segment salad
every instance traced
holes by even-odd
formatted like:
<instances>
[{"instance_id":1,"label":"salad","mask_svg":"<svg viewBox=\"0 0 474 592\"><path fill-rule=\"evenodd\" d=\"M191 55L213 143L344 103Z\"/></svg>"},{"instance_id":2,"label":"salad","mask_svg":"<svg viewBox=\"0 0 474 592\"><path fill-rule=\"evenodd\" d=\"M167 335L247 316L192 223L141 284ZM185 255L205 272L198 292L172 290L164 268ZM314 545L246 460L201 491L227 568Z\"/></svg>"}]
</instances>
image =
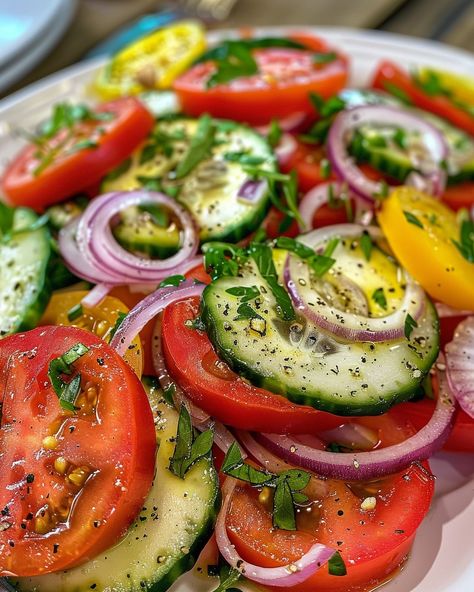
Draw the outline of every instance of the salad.
<instances>
[{"instance_id":1,"label":"salad","mask_svg":"<svg viewBox=\"0 0 474 592\"><path fill-rule=\"evenodd\" d=\"M263 590L353 592L377 589L403 567L433 497L435 479L428 459L439 449L474 453L474 83L430 68L410 73L395 63L381 62L368 89L348 86L351 58L312 34L297 32L286 37L257 37L247 34L208 47L201 24L187 20L166 27L118 53L95 75L88 103L61 102L35 130L20 130L27 143L8 163L0 182L0 404L0 589L23 592L164 591L191 568L217 592L253 585Z\"/></svg>"}]
</instances>

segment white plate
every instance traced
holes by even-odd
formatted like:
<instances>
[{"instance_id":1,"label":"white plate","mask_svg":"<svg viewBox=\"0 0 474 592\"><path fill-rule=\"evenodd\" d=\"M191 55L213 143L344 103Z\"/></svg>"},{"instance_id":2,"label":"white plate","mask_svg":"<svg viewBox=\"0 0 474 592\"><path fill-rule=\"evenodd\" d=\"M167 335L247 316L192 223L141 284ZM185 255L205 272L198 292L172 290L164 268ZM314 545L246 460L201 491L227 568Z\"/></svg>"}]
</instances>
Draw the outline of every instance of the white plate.
<instances>
[{"instance_id":1,"label":"white plate","mask_svg":"<svg viewBox=\"0 0 474 592\"><path fill-rule=\"evenodd\" d=\"M474 522L474 455L441 453L432 460L432 470L437 475L436 496L429 514L418 531L411 557L401 573L391 582L383 587L383 592L470 592L474 590L474 540L472 533ZM406 68L421 65L443 68L463 74L472 74L474 70L474 57L469 53L432 42L379 32L322 27L308 30L324 37L349 55L353 65L352 84L365 85L379 60L385 58L394 60ZM71 67L31 86L0 102L0 164L13 155L22 141L11 137L11 131L21 127L32 128L47 116L51 105L62 100L79 99L92 99L87 94L87 87L102 61L96 60ZM172 588L172 592L195 592L211 590L217 586L216 581L207 582L191 572L178 580ZM297 27L286 28L258 29L257 34L284 34ZM210 34L210 41L236 33L219 31Z\"/></svg>"},{"instance_id":2,"label":"white plate","mask_svg":"<svg viewBox=\"0 0 474 592\"><path fill-rule=\"evenodd\" d=\"M0 0L0 46L2 50L0 57L0 92L7 90L11 85L32 70L37 63L50 51L61 37L70 23L75 11L77 0L13 0Z\"/></svg>"}]
</instances>

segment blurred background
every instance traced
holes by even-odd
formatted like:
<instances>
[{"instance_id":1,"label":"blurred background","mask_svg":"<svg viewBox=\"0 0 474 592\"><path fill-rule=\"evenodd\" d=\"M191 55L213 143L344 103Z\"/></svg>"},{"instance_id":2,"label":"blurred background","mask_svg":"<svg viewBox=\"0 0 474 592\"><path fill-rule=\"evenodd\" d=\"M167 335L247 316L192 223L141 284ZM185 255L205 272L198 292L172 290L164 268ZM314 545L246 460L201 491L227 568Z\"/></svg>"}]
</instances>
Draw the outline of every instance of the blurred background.
<instances>
[{"instance_id":1,"label":"blurred background","mask_svg":"<svg viewBox=\"0 0 474 592\"><path fill-rule=\"evenodd\" d=\"M38 79L87 57L111 49L114 44L113 35L130 28L134 31L155 26L161 17L164 21L177 13L203 16L212 28L294 24L303 25L369 28L438 40L474 52L474 0L177 0L170 2L154 0L0 0L0 98Z\"/></svg>"}]
</instances>

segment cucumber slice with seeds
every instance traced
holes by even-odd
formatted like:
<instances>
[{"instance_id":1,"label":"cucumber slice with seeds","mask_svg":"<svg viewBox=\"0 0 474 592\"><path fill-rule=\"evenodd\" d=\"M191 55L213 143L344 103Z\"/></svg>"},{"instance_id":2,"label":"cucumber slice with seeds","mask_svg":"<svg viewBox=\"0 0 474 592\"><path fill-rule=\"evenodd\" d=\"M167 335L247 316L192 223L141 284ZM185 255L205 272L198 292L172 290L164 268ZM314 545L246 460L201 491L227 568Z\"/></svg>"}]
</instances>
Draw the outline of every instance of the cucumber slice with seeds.
<instances>
[{"instance_id":1,"label":"cucumber slice with seeds","mask_svg":"<svg viewBox=\"0 0 474 592\"><path fill-rule=\"evenodd\" d=\"M254 384L283 395L296 402L341 415L376 415L384 412L395 403L411 398L434 362L438 352L438 319L434 308L428 300L424 313L409 338L377 343L361 342L349 343L317 327L301 315L296 321L284 322L277 316L275 299L270 288L253 264L247 262L242 266L237 277L222 277L208 285L203 293L202 315L209 337L219 354L233 369L246 377ZM348 298L348 292L338 278L344 276L349 283L354 281L366 294L368 315L382 317L399 305L405 291L396 279L398 267L391 258L378 249L373 249L370 264L364 258L359 248L353 249L356 238L341 241L333 255L336 262L324 279L317 279L318 290L326 290L325 300L331 297L334 307L362 314L363 310L360 299ZM256 286L260 293L256 300L247 303L259 315L254 318L243 318L237 311L241 300L227 291L232 288L240 288ZM383 287L386 298L386 309L371 296L378 287Z\"/></svg>"},{"instance_id":2,"label":"cucumber slice with seeds","mask_svg":"<svg viewBox=\"0 0 474 592\"><path fill-rule=\"evenodd\" d=\"M270 171L276 170L275 158L266 140L250 128L233 122L214 120L216 128L215 139L210 155L202 160L184 178L176 179L174 172L186 153L191 140L196 132L199 120L184 118L159 120L148 141L134 154L132 164L124 173L104 179L102 192L129 190L143 187L172 193L193 215L200 230L201 241L222 240L235 242L246 236L259 226L269 208L269 196L267 191L255 202L244 202L238 198L239 189L249 177L245 170L245 164L253 164Z\"/></svg>"}]
</instances>

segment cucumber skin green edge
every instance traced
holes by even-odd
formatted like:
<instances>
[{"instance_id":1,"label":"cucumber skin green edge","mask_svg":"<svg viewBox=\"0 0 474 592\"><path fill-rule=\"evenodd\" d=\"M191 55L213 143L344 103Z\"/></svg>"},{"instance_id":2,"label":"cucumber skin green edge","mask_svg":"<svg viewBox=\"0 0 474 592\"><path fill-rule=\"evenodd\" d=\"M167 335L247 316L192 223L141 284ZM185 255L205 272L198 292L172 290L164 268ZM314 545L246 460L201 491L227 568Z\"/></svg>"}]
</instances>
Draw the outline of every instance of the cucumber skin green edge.
<instances>
[{"instance_id":1,"label":"cucumber skin green edge","mask_svg":"<svg viewBox=\"0 0 474 592\"><path fill-rule=\"evenodd\" d=\"M193 568L201 552L211 537L214 531L214 526L221 504L221 498L218 475L212 462L212 468L215 485L215 492L214 503L212 507L207 521L201 533L195 540L188 554L180 558L160 580L148 588L148 592L164 592L170 588L179 577Z\"/></svg>"},{"instance_id":2,"label":"cucumber skin green edge","mask_svg":"<svg viewBox=\"0 0 474 592\"><path fill-rule=\"evenodd\" d=\"M220 342L217 324L212 318L206 305L206 295L212 284L211 282L204 290L201 301L201 318L205 324L208 337L222 359L236 372L243 375L254 385L265 389L273 393L283 395L291 401L298 404L305 405L340 416L349 416L380 415L386 412L397 403L401 403L409 400L415 396L416 392L411 389L398 392L396 396L382 404L364 406L363 410L347 407L347 413L341 414L341 405L330 405L326 399L318 399L313 396L303 395L298 391L282 391L278 383L270 379L266 379L251 370L244 364L232 358ZM439 319L436 309L427 296L427 307L431 308L434 313L434 323L436 323L436 330L437 342L434 347L432 360L428 360L429 366L420 379L420 383L427 376L439 353Z\"/></svg>"}]
</instances>

